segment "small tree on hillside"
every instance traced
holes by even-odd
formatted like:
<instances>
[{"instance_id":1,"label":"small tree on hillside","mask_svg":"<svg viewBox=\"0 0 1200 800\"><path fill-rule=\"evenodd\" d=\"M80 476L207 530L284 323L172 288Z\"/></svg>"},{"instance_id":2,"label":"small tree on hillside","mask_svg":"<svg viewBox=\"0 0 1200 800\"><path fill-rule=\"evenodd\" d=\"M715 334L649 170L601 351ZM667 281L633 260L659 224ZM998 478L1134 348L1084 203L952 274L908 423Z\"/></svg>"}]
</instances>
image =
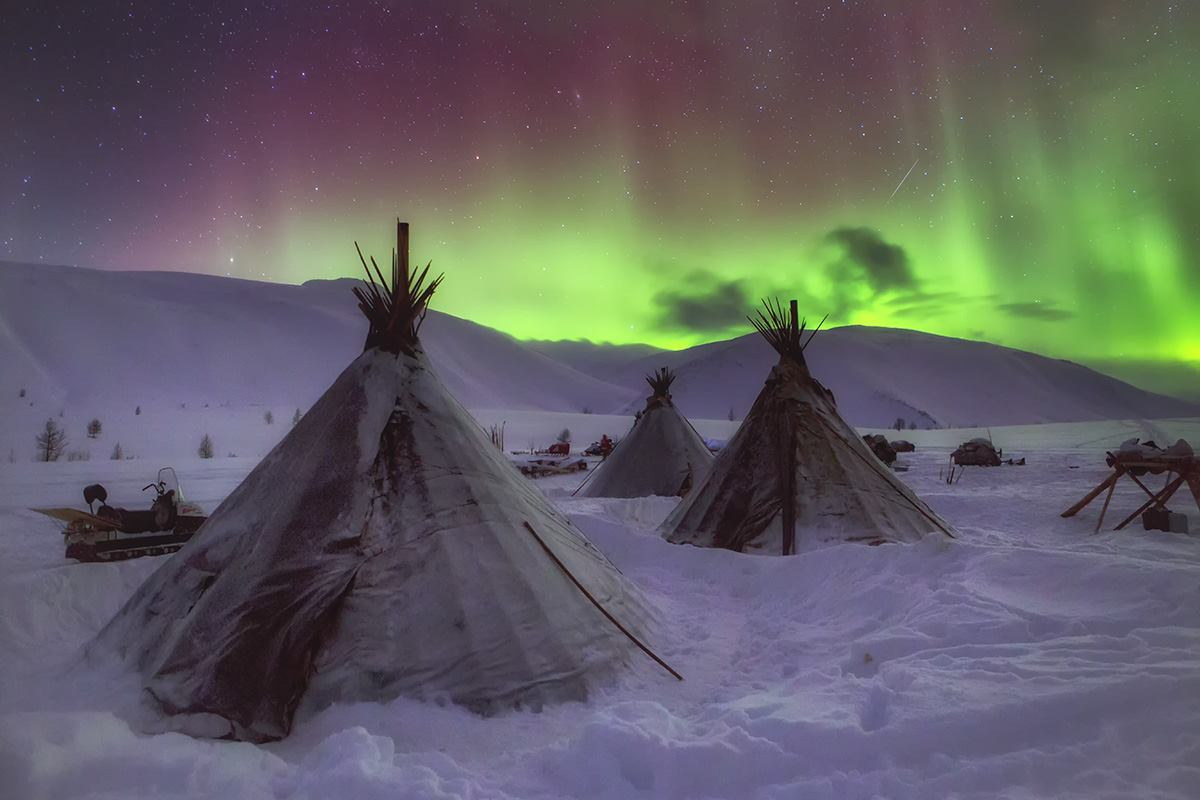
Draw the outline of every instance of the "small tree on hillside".
<instances>
[{"instance_id":1,"label":"small tree on hillside","mask_svg":"<svg viewBox=\"0 0 1200 800\"><path fill-rule=\"evenodd\" d=\"M102 423L98 418L94 418L87 424L87 428L86 430L88 438L96 439L102 433Z\"/></svg>"},{"instance_id":2,"label":"small tree on hillside","mask_svg":"<svg viewBox=\"0 0 1200 800\"><path fill-rule=\"evenodd\" d=\"M727 419L732 422L736 420L734 409L731 407L728 412Z\"/></svg>"},{"instance_id":3,"label":"small tree on hillside","mask_svg":"<svg viewBox=\"0 0 1200 800\"><path fill-rule=\"evenodd\" d=\"M205 432L198 449L198 454L201 459L211 459L214 455L214 445L210 436Z\"/></svg>"},{"instance_id":4,"label":"small tree on hillside","mask_svg":"<svg viewBox=\"0 0 1200 800\"><path fill-rule=\"evenodd\" d=\"M110 456L110 459L113 460L119 461L124 459L124 455L123 450L119 441L116 443Z\"/></svg>"},{"instance_id":5,"label":"small tree on hillside","mask_svg":"<svg viewBox=\"0 0 1200 800\"><path fill-rule=\"evenodd\" d=\"M557 441L561 443L569 443L571 440L571 433L569 429L565 428L557 435Z\"/></svg>"},{"instance_id":6,"label":"small tree on hillside","mask_svg":"<svg viewBox=\"0 0 1200 800\"><path fill-rule=\"evenodd\" d=\"M27 392L25 388L21 388L19 391L19 395L20 399L25 397Z\"/></svg>"},{"instance_id":7,"label":"small tree on hillside","mask_svg":"<svg viewBox=\"0 0 1200 800\"><path fill-rule=\"evenodd\" d=\"M914 421L910 421L909 424L909 430L916 430L918 427L916 422Z\"/></svg>"},{"instance_id":8,"label":"small tree on hillside","mask_svg":"<svg viewBox=\"0 0 1200 800\"><path fill-rule=\"evenodd\" d=\"M37 460L45 462L57 461L63 454L68 443L66 435L60 425L52 418L48 418L42 432L36 436L37 454Z\"/></svg>"},{"instance_id":9,"label":"small tree on hillside","mask_svg":"<svg viewBox=\"0 0 1200 800\"><path fill-rule=\"evenodd\" d=\"M140 405L139 405L135 407L135 416L141 414L141 409Z\"/></svg>"},{"instance_id":10,"label":"small tree on hillside","mask_svg":"<svg viewBox=\"0 0 1200 800\"><path fill-rule=\"evenodd\" d=\"M895 421L892 427L898 431L903 430L905 426L905 422L902 418L898 417Z\"/></svg>"},{"instance_id":11,"label":"small tree on hillside","mask_svg":"<svg viewBox=\"0 0 1200 800\"><path fill-rule=\"evenodd\" d=\"M268 410L265 411L263 416L264 422L268 425L272 425L274 420L272 411Z\"/></svg>"}]
</instances>

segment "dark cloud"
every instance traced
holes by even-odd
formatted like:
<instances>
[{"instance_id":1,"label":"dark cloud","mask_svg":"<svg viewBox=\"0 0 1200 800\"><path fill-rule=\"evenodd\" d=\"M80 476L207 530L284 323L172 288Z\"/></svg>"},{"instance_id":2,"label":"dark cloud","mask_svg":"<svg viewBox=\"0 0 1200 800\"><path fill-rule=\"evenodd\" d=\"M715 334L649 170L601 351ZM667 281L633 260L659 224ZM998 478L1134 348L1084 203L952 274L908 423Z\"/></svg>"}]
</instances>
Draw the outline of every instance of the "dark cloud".
<instances>
[{"instance_id":1,"label":"dark cloud","mask_svg":"<svg viewBox=\"0 0 1200 800\"><path fill-rule=\"evenodd\" d=\"M665 290L656 294L654 299L660 310L659 326L667 329L684 330L699 333L712 333L721 332L746 324L746 317L753 304L744 280L723 280L709 272L697 271L690 274L684 284L694 287L691 291L680 289Z\"/></svg>"},{"instance_id":2,"label":"dark cloud","mask_svg":"<svg viewBox=\"0 0 1200 800\"><path fill-rule=\"evenodd\" d=\"M897 293L882 300L881 305L897 316L910 316L914 315L931 316L943 314L960 306L964 298L956 292L929 292L918 290Z\"/></svg>"},{"instance_id":3,"label":"dark cloud","mask_svg":"<svg viewBox=\"0 0 1200 800\"><path fill-rule=\"evenodd\" d=\"M856 276L861 277L875 291L915 288L915 281L907 254L901 246L886 241L877 230L867 227L840 227L825 235L825 241L837 247L841 255L829 265L840 274L831 277L842 280Z\"/></svg>"},{"instance_id":4,"label":"dark cloud","mask_svg":"<svg viewBox=\"0 0 1200 800\"><path fill-rule=\"evenodd\" d=\"M1054 307L1053 304L1035 301L1031 302L1018 302L998 304L998 309L1012 316L1027 319L1056 322L1065 321L1075 317L1074 312Z\"/></svg>"}]
</instances>

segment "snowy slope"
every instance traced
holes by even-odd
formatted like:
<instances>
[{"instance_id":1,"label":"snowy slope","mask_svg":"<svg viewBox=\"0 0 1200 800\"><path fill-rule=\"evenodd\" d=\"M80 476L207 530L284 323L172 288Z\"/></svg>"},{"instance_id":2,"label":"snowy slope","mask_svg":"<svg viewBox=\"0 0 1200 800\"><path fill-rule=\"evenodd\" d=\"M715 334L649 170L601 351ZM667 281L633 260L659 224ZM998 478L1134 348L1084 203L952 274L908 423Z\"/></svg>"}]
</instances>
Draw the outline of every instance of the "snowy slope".
<instances>
[{"instance_id":1,"label":"snowy slope","mask_svg":"<svg viewBox=\"0 0 1200 800\"><path fill-rule=\"evenodd\" d=\"M958 540L878 547L844 544L785 559L669 545L652 532L674 500L579 500L567 496L579 475L538 482L625 574L644 588L670 623L660 654L687 678L678 684L647 661L587 702L481 717L455 706L409 700L337 706L299 720L290 738L272 746L194 739L163 730L141 705L139 687L123 676L78 666L78 651L157 564L151 559L112 565L65 565L53 524L26 511L25 506L71 502L92 472L83 464L0 464L0 684L20 691L0 691L0 798L73 798L525 798L678 798L961 798L1144 798L1189 800L1200 795L1200 598L1196 590L1200 537L1137 531L1091 533L1097 506L1070 520L1057 515L1104 474L1102 449L1141 427L1107 422L994 430L996 439L1030 444L1028 467L971 470L953 487L938 479L948 450L925 443L957 442L969 431L917 431L918 453L902 455L906 480L964 535ZM179 465L194 498L213 508L253 467L253 460L229 459ZM137 497L143 477L134 463L118 465L108 488L120 500ZM1114 495L1109 517L1135 508L1143 495L1130 483ZM1198 437L1196 420L1155 422L1165 436ZM554 414L556 422L579 426L592 421Z\"/></svg>"},{"instance_id":2,"label":"snowy slope","mask_svg":"<svg viewBox=\"0 0 1200 800\"><path fill-rule=\"evenodd\" d=\"M110 272L40 265L0 264L0 390L5 398L22 388L47 402L71 407L100 398L118 397L128 405L244 405L256 403L307 406L360 351L366 325L349 290L354 281L311 281L299 287L180 273ZM529 349L505 334L447 315L430 312L423 341L447 386L467 407L522 408L574 411L588 404L607 410L625 401L630 393L574 370Z\"/></svg>"},{"instance_id":3,"label":"snowy slope","mask_svg":"<svg viewBox=\"0 0 1200 800\"><path fill-rule=\"evenodd\" d=\"M854 425L886 428L899 417L921 426L1007 425L1109 419L1200 415L1200 405L1149 393L1080 365L991 344L896 329L849 326L820 332L806 353L813 374L835 393L841 413ZM674 399L686 415L707 418L742 417L749 409L777 356L757 334L677 352L659 352L618 370L598 374L611 382L630 385L661 364L675 367L680 375L673 388Z\"/></svg>"},{"instance_id":4,"label":"snowy slope","mask_svg":"<svg viewBox=\"0 0 1200 800\"><path fill-rule=\"evenodd\" d=\"M664 351L659 348L643 344L621 345L599 344L586 340L524 340L523 344L543 354L586 374L602 378L620 371L631 363Z\"/></svg>"}]
</instances>

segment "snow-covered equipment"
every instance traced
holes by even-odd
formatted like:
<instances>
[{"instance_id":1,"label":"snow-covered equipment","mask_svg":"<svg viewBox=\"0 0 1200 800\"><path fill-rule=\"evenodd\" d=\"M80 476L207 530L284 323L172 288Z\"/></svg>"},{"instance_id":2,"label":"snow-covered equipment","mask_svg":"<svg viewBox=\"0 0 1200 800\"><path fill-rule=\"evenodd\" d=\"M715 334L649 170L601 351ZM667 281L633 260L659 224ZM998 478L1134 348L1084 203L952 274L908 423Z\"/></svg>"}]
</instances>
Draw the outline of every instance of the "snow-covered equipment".
<instances>
[{"instance_id":1,"label":"snow-covered equipment","mask_svg":"<svg viewBox=\"0 0 1200 800\"><path fill-rule=\"evenodd\" d=\"M154 482L144 487L142 491L154 489L156 494L150 509L141 511L109 506L107 490L100 484L89 485L82 490L89 511L67 508L36 508L32 510L64 523L65 557L85 562L112 561L167 554L179 550L203 524L206 518L203 508L185 498L173 467L160 468Z\"/></svg>"},{"instance_id":2,"label":"snow-covered equipment","mask_svg":"<svg viewBox=\"0 0 1200 800\"><path fill-rule=\"evenodd\" d=\"M809 371L804 354L816 331L804 340L806 324L798 321L795 300L788 315L777 302L764 302L765 312L750 320L780 356L739 430L718 456L708 474L667 518L660 531L669 541L750 552L789 554L833 541L913 542L934 531L953 537L954 530L881 463L854 430L839 415L834 397Z\"/></svg>"},{"instance_id":3,"label":"snow-covered equipment","mask_svg":"<svg viewBox=\"0 0 1200 800\"><path fill-rule=\"evenodd\" d=\"M1152 442L1140 442L1135 438L1124 441L1117 450L1106 452L1106 464L1113 470L1101 483L1060 515L1065 518L1076 515L1102 493L1107 493L1094 530L1099 532L1119 480L1126 475L1150 498L1114 528L1119 531L1141 515L1145 528L1183 532L1187 530L1186 518L1177 521L1171 518L1183 516L1169 511L1166 505L1181 487L1186 486L1200 509L1200 459L1187 441L1180 439L1167 448L1161 448ZM1165 473L1165 482L1162 489L1156 492L1150 489L1142 479L1147 475L1160 475Z\"/></svg>"},{"instance_id":4,"label":"snow-covered equipment","mask_svg":"<svg viewBox=\"0 0 1200 800\"><path fill-rule=\"evenodd\" d=\"M114 652L139 671L147 694L168 715L188 715L179 726L206 735L264 742L288 735L296 712L339 702L385 701L400 696L449 700L481 713L585 698L596 683L609 680L643 651L661 663L645 643L654 615L637 588L515 469L435 375L417 336L438 279L427 280L429 268L409 274L407 224L400 223L389 282L372 259L364 286L354 290L370 326L363 351L281 441L212 514L201 533L148 579L92 643L91 653Z\"/></svg>"},{"instance_id":5,"label":"snow-covered equipment","mask_svg":"<svg viewBox=\"0 0 1200 800\"><path fill-rule=\"evenodd\" d=\"M897 456L897 452L888 441L886 437L880 434L868 434L863 436L864 443L869 447L876 457L886 465L891 466L896 460Z\"/></svg>"},{"instance_id":6,"label":"snow-covered equipment","mask_svg":"<svg viewBox=\"0 0 1200 800\"><path fill-rule=\"evenodd\" d=\"M556 456L537 454L514 454L508 457L510 461L522 474L532 478L538 478L584 471L588 470L588 462L586 458L567 456Z\"/></svg>"},{"instance_id":7,"label":"snow-covered equipment","mask_svg":"<svg viewBox=\"0 0 1200 800\"><path fill-rule=\"evenodd\" d=\"M979 438L974 438L961 444L951 455L952 463L961 466L982 466L989 467L1000 466L1002 462L1002 450L998 450L989 439Z\"/></svg>"},{"instance_id":8,"label":"snow-covered equipment","mask_svg":"<svg viewBox=\"0 0 1200 800\"><path fill-rule=\"evenodd\" d=\"M627 498L651 496L684 497L707 473L714 459L703 439L673 403L670 388L675 379L675 373L664 367L645 378L652 391L646 402L645 408L621 443L576 493L584 497L616 497Z\"/></svg>"},{"instance_id":9,"label":"snow-covered equipment","mask_svg":"<svg viewBox=\"0 0 1200 800\"><path fill-rule=\"evenodd\" d=\"M594 442L585 449L584 454L588 456L594 456L604 458L611 454L614 448L615 444L605 433L598 442Z\"/></svg>"}]
</instances>

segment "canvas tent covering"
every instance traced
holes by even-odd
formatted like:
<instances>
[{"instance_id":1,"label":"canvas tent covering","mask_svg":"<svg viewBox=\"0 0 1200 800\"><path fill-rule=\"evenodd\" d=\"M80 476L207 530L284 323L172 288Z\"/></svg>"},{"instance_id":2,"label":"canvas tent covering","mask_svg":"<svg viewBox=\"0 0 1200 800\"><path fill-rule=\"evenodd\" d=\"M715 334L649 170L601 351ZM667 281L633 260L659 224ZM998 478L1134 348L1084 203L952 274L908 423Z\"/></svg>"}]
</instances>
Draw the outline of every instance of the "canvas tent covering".
<instances>
[{"instance_id":1,"label":"canvas tent covering","mask_svg":"<svg viewBox=\"0 0 1200 800\"><path fill-rule=\"evenodd\" d=\"M91 652L115 651L140 671L147 691L167 714L188 714L211 723L211 734L262 742L287 735L296 709L342 702L385 700L401 695L446 698L480 711L583 698L594 681L606 680L638 654L631 636L642 641L653 616L636 588L507 461L433 373L416 335L435 282L408 276L405 226L391 284L359 291L360 302L372 323L365 348L293 429L213 514L191 542L152 575L101 633Z\"/></svg>"},{"instance_id":2,"label":"canvas tent covering","mask_svg":"<svg viewBox=\"0 0 1200 800\"><path fill-rule=\"evenodd\" d=\"M787 314L778 303L764 303L767 312L751 320L781 356L741 426L717 458L707 476L664 522L660 532L672 542L726 548L738 551L788 554L833 541L912 542L935 530L953 537L953 530L887 468L839 414L833 395L810 374L803 354L813 335L803 342L805 326L797 321L795 301Z\"/></svg>"},{"instance_id":3,"label":"canvas tent covering","mask_svg":"<svg viewBox=\"0 0 1200 800\"><path fill-rule=\"evenodd\" d=\"M653 391L643 411L628 434L577 493L585 497L603 497L686 496L693 486L705 476L714 459L705 442L672 402L670 388L675 378L674 374L665 367L645 378Z\"/></svg>"}]
</instances>

